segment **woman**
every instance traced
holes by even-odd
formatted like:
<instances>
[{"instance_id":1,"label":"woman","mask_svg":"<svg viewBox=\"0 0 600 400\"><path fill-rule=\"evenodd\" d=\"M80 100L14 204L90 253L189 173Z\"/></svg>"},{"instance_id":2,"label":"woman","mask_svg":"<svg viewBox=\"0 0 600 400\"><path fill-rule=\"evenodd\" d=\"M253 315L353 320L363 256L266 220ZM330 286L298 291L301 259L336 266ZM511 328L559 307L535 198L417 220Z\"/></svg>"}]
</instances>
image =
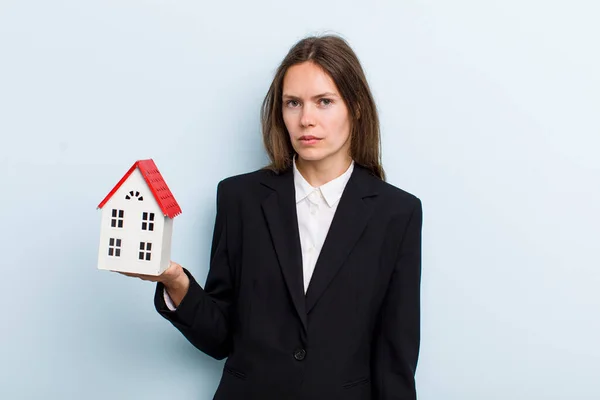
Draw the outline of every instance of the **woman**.
<instances>
[{"instance_id":1,"label":"woman","mask_svg":"<svg viewBox=\"0 0 600 400\"><path fill-rule=\"evenodd\" d=\"M346 42L335 36L304 38L292 48L279 67L262 107L263 141L272 163L267 168L221 181L217 189L217 211L208 277L203 289L189 272L174 262L160 277L127 274L158 282L155 299L156 308L197 348L216 359L228 358L214 399L286 399L317 400L416 399L414 376L419 351L421 243L422 212L420 199L385 182L380 159L379 123L376 108L359 61Z\"/></svg>"}]
</instances>

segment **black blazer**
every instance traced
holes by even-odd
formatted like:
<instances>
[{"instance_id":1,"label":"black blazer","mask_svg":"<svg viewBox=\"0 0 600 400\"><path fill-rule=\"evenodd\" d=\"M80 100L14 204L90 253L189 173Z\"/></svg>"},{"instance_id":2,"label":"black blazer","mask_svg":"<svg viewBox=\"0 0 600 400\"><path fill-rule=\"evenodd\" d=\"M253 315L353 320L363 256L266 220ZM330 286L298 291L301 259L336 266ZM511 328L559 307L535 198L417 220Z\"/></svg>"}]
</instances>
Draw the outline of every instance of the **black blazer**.
<instances>
[{"instance_id":1,"label":"black blazer","mask_svg":"<svg viewBox=\"0 0 600 400\"><path fill-rule=\"evenodd\" d=\"M375 177L366 168L356 165L341 198L306 294L303 288L301 254L292 168L278 175L266 169L225 179L217 186L217 211L208 277L203 289L185 269L191 281L188 292L176 311L169 311L164 301L162 284L157 285L155 304L157 311L167 319L198 349L217 359L227 358L214 400L335 400L411 400L416 399L414 375L418 359L420 335L420 287L422 207L418 198Z\"/></svg>"}]
</instances>

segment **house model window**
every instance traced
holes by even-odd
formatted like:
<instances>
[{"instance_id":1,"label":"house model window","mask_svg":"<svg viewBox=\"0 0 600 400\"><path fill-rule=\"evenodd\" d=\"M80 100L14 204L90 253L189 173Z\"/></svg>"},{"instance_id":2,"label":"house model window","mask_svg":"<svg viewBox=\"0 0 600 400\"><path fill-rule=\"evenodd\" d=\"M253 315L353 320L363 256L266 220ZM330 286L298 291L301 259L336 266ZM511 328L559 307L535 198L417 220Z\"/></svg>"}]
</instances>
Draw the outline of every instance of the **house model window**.
<instances>
[{"instance_id":1,"label":"house model window","mask_svg":"<svg viewBox=\"0 0 600 400\"><path fill-rule=\"evenodd\" d=\"M142 224L141 229L143 230L154 231L154 221L155 213L143 212L142 217Z\"/></svg>"},{"instance_id":2,"label":"house model window","mask_svg":"<svg viewBox=\"0 0 600 400\"><path fill-rule=\"evenodd\" d=\"M135 197L139 201L143 201L143 196L140 196L140 192L138 191L131 191L124 197L128 200L129 200Z\"/></svg>"},{"instance_id":3,"label":"house model window","mask_svg":"<svg viewBox=\"0 0 600 400\"><path fill-rule=\"evenodd\" d=\"M168 268L171 258L171 242L174 218L181 213L180 207L152 159L136 161L97 207L102 210L98 257L98 269L154 275L159 275Z\"/></svg>"},{"instance_id":4,"label":"house model window","mask_svg":"<svg viewBox=\"0 0 600 400\"><path fill-rule=\"evenodd\" d=\"M120 257L121 255L121 239L114 238L110 238L109 240L108 255L112 257Z\"/></svg>"},{"instance_id":5,"label":"house model window","mask_svg":"<svg viewBox=\"0 0 600 400\"><path fill-rule=\"evenodd\" d=\"M124 210L122 210L112 209L111 227L123 228L124 212Z\"/></svg>"},{"instance_id":6,"label":"house model window","mask_svg":"<svg viewBox=\"0 0 600 400\"><path fill-rule=\"evenodd\" d=\"M146 242L140 242L139 250L139 254L138 256L139 260L151 261L151 257L152 243Z\"/></svg>"}]
</instances>

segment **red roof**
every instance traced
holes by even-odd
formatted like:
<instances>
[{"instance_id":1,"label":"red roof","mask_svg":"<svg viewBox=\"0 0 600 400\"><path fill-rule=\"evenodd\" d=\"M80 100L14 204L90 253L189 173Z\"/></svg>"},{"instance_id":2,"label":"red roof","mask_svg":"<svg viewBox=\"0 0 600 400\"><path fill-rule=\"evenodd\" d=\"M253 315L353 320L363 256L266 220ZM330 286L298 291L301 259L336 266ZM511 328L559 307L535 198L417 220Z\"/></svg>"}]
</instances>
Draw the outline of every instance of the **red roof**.
<instances>
[{"instance_id":1,"label":"red roof","mask_svg":"<svg viewBox=\"0 0 600 400\"><path fill-rule=\"evenodd\" d=\"M164 215L172 219L181 213L181 209L152 159L138 160L134 164L121 179L111 191L97 207L102 208L121 186L126 181L136 168L139 168L142 175Z\"/></svg>"}]
</instances>

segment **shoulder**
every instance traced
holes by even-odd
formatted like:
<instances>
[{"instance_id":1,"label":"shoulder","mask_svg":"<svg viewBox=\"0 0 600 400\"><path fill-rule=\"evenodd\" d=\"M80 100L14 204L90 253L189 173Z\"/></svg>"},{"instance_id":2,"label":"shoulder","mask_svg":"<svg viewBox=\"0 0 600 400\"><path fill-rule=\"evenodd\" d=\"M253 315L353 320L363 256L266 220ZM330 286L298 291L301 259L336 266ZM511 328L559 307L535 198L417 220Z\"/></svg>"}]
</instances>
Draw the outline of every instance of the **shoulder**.
<instances>
[{"instance_id":1,"label":"shoulder","mask_svg":"<svg viewBox=\"0 0 600 400\"><path fill-rule=\"evenodd\" d=\"M381 181L381 190L384 197L391 202L404 208L412 210L422 207L421 199L414 194L394 185L387 182Z\"/></svg>"},{"instance_id":2,"label":"shoulder","mask_svg":"<svg viewBox=\"0 0 600 400\"><path fill-rule=\"evenodd\" d=\"M407 191L399 187L384 181L380 180L377 184L378 188L377 207L383 217L389 220L398 232L403 232L411 226L421 228L423 220L423 212L421 199L414 194Z\"/></svg>"},{"instance_id":3,"label":"shoulder","mask_svg":"<svg viewBox=\"0 0 600 400\"><path fill-rule=\"evenodd\" d=\"M264 168L240 174L229 176L218 182L217 189L218 195L223 195L229 197L238 195L244 193L252 192L257 186L260 183L271 177L278 176L274 171Z\"/></svg>"},{"instance_id":4,"label":"shoulder","mask_svg":"<svg viewBox=\"0 0 600 400\"><path fill-rule=\"evenodd\" d=\"M414 194L387 182L380 181L380 200L382 203L382 207L387 209L391 214L392 218L402 221L415 219L420 220L422 219L422 204L421 199Z\"/></svg>"},{"instance_id":5,"label":"shoulder","mask_svg":"<svg viewBox=\"0 0 600 400\"><path fill-rule=\"evenodd\" d=\"M362 168L364 172L361 174L368 184L372 192L376 194L377 199L381 206L387 209L404 212L411 212L422 207L421 199L414 194L409 192L408 191L381 179L371 174L366 169Z\"/></svg>"}]
</instances>

